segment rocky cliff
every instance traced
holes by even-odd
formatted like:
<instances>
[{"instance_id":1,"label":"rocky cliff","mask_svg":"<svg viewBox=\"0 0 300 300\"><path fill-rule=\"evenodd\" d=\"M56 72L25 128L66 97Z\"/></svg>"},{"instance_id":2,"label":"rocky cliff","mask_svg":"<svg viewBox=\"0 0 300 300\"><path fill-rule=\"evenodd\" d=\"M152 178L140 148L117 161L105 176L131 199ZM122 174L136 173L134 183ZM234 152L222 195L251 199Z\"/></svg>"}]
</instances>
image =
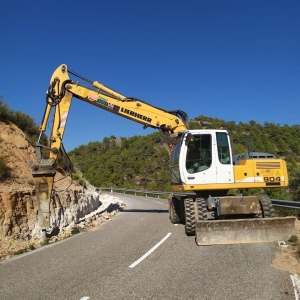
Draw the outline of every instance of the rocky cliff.
<instances>
[{"instance_id":1,"label":"rocky cliff","mask_svg":"<svg viewBox=\"0 0 300 300\"><path fill-rule=\"evenodd\" d=\"M40 245L40 229L37 225L37 210L38 206L32 179L31 170L27 165L27 161L35 159L35 150L30 144L25 134L17 127L11 123L4 123L0 122L0 157L4 157L8 170L8 177L0 182L0 258L5 258L23 249L34 248ZM54 189L59 190L63 190L69 186L64 192L58 192L54 193L50 203L51 217L50 221L52 229L52 233L49 237L50 242L68 236L74 232L74 227L87 227L96 226L109 219L120 209L124 206L124 203L120 202L118 198L111 195L99 195L92 186L87 189L75 183L70 184L71 178L68 176L62 179L64 176L60 173L56 173L55 180Z\"/></svg>"}]
</instances>

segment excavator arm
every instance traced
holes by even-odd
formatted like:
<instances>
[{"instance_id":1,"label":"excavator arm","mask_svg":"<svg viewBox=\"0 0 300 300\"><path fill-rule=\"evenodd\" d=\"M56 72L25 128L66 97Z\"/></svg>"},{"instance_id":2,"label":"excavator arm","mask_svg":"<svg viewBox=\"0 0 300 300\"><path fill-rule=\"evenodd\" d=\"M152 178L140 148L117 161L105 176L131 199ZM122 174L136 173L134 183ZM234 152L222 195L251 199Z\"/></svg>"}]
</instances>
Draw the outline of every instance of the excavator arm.
<instances>
[{"instance_id":1,"label":"excavator arm","mask_svg":"<svg viewBox=\"0 0 300 300\"><path fill-rule=\"evenodd\" d=\"M71 71L63 64L56 69L52 76L49 88L47 92L47 103L41 127L40 128L41 132L45 132L49 117L52 108L55 107L54 120L50 138L50 143L51 153L49 157L56 158L57 151L60 147L73 97L130 120L141 124L146 128L148 127L155 128L161 131L167 140L174 134L180 131L187 130L187 124L188 118L186 113L180 110L170 111L155 107L141 100L134 98L125 96L111 89L96 81L89 80ZM89 87L80 82L75 82L68 77L70 73L92 86Z\"/></svg>"},{"instance_id":2,"label":"excavator arm","mask_svg":"<svg viewBox=\"0 0 300 300\"><path fill-rule=\"evenodd\" d=\"M158 129L161 133L169 147L171 152L174 138L178 132L187 130L188 115L183 111L179 110L169 111L156 107L136 98L127 97L109 88L98 82L87 79L68 69L67 65L61 64L54 72L51 78L49 88L46 94L46 106L40 130L40 135L36 144L36 152L37 160L29 162L34 180L39 205L38 212L38 216L39 226L43 229L49 228L50 222L50 200L53 187L54 177L56 173L54 165L57 159L59 151L62 146L62 142L73 97L130 120L142 124L145 128L149 127ZM42 134L46 130L51 112L53 112L53 116L52 127L49 138L49 145L42 145L40 141ZM43 158L43 149L47 149L50 153L48 158ZM71 74L80 81L75 81L69 77Z\"/></svg>"}]
</instances>

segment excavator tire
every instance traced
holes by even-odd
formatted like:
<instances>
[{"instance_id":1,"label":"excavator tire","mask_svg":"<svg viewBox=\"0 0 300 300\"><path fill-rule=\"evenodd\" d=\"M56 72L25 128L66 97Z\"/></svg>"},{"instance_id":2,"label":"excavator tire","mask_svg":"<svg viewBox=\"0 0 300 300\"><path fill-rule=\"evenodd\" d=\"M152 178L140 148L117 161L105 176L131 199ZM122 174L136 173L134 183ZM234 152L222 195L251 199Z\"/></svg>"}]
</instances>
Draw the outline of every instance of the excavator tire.
<instances>
[{"instance_id":1,"label":"excavator tire","mask_svg":"<svg viewBox=\"0 0 300 300\"><path fill-rule=\"evenodd\" d=\"M185 214L185 231L187 236L194 236L196 232L196 222L195 211L195 207L193 199L189 198L188 198L184 200Z\"/></svg>"},{"instance_id":2,"label":"excavator tire","mask_svg":"<svg viewBox=\"0 0 300 300\"><path fill-rule=\"evenodd\" d=\"M178 202L173 195L174 194L170 194L168 200L169 213L170 217L171 223L175 224L179 224L180 222L180 218L178 214L177 213L178 210L175 209L176 205L177 207L178 205L177 201Z\"/></svg>"},{"instance_id":3,"label":"excavator tire","mask_svg":"<svg viewBox=\"0 0 300 300\"><path fill-rule=\"evenodd\" d=\"M271 201L267 195L261 195L259 198L260 206L261 204L262 216L264 218L274 218L274 209Z\"/></svg>"},{"instance_id":4,"label":"excavator tire","mask_svg":"<svg viewBox=\"0 0 300 300\"><path fill-rule=\"evenodd\" d=\"M206 202L204 198L197 198L195 203L196 205L196 217L197 221L203 221L207 220L207 211Z\"/></svg>"}]
</instances>

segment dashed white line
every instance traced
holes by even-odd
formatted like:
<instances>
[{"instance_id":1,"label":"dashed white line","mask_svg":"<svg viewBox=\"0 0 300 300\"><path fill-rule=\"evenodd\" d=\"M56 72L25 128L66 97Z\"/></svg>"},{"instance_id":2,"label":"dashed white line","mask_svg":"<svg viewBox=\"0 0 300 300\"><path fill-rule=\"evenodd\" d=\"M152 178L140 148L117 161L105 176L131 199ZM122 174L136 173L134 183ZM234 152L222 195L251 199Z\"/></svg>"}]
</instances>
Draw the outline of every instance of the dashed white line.
<instances>
[{"instance_id":1,"label":"dashed white line","mask_svg":"<svg viewBox=\"0 0 300 300\"><path fill-rule=\"evenodd\" d=\"M87 300L91 298L89 297L84 297L80 299L78 300Z\"/></svg>"},{"instance_id":2,"label":"dashed white line","mask_svg":"<svg viewBox=\"0 0 300 300\"><path fill-rule=\"evenodd\" d=\"M164 242L171 234L172 233L168 233L162 240L153 247L146 253L140 258L128 267L133 268L146 258L148 256Z\"/></svg>"}]
</instances>

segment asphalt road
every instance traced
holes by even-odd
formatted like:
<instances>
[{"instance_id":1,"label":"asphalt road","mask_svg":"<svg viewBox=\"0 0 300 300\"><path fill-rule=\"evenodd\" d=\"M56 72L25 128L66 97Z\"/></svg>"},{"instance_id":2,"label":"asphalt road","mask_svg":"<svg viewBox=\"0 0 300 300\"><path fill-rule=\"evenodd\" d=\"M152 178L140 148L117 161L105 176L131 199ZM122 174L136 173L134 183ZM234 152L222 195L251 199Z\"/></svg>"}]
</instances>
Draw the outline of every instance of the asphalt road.
<instances>
[{"instance_id":1,"label":"asphalt road","mask_svg":"<svg viewBox=\"0 0 300 300\"><path fill-rule=\"evenodd\" d=\"M241 299L254 300L295 299L293 287L289 273L280 271L270 266L279 247L276 243L236 245L197 246L194 239L185 235L183 225L174 226L169 220L166 200L115 194L127 204L126 209L118 214L110 221L102 225L96 230L79 234L60 242L43 247L0 263L0 300L53 299L57 300L148 299L220 299L224 300Z\"/></svg>"}]
</instances>

